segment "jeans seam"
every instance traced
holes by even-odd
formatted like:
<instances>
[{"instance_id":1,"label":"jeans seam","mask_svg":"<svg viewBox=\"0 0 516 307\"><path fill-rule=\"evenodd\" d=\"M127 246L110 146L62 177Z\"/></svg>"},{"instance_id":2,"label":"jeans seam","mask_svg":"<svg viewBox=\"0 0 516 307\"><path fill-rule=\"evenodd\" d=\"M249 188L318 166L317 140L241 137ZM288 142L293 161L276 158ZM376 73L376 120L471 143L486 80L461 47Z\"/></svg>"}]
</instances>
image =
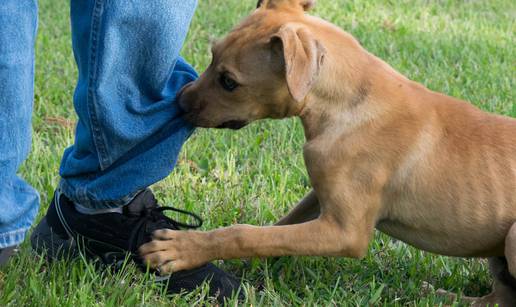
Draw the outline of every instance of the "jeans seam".
<instances>
[{"instance_id":1,"label":"jeans seam","mask_svg":"<svg viewBox=\"0 0 516 307\"><path fill-rule=\"evenodd\" d=\"M104 0L95 0L92 16L91 33L90 41L91 41L89 65L87 105L88 105L88 110L92 132L93 140L96 148L101 170L103 170L108 167L111 162L107 154L105 138L100 128L100 124L97 117L97 109L96 111L97 98L95 93L97 84L97 77L99 68L98 61L98 45L102 20L102 16L104 8Z\"/></svg>"}]
</instances>

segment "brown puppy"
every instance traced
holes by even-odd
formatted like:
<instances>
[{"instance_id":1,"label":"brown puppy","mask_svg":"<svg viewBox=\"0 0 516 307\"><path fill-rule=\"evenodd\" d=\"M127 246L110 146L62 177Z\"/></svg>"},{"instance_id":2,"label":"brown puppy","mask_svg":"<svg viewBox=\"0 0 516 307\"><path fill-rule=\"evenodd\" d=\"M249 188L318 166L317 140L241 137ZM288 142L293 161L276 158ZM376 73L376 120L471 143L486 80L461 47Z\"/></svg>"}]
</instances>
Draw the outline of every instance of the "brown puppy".
<instances>
[{"instance_id":1,"label":"brown puppy","mask_svg":"<svg viewBox=\"0 0 516 307\"><path fill-rule=\"evenodd\" d=\"M190 269L215 259L296 255L364 257L375 228L421 249L445 255L468 257L490 257L496 286L492 294L477 301L478 304L495 303L511 305L516 301L516 225L516 120L483 112L468 103L431 91L401 75L388 65L362 48L354 38L334 25L304 13L314 2L305 0L264 0L256 11L213 48L213 62L199 80L184 89L180 101L192 123L202 127L240 128L251 121L266 118L300 117L304 126L307 142L304 148L304 156L313 189L291 212L274 226L262 227L239 225L207 232L166 230L155 232L156 240L141 247L141 253L148 263L164 272Z\"/></svg>"}]
</instances>

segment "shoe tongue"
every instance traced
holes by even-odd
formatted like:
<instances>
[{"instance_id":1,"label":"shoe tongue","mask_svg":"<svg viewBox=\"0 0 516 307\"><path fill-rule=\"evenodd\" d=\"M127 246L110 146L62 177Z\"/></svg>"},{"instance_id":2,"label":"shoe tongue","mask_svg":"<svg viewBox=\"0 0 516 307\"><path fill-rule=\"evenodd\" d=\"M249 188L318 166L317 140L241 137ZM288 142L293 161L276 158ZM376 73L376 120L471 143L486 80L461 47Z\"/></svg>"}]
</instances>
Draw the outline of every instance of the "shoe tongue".
<instances>
[{"instance_id":1,"label":"shoe tongue","mask_svg":"<svg viewBox=\"0 0 516 307\"><path fill-rule=\"evenodd\" d=\"M124 214L133 215L140 215L142 211L146 209L150 209L158 207L157 202L152 192L148 188L135 197L129 204L124 207Z\"/></svg>"}]
</instances>

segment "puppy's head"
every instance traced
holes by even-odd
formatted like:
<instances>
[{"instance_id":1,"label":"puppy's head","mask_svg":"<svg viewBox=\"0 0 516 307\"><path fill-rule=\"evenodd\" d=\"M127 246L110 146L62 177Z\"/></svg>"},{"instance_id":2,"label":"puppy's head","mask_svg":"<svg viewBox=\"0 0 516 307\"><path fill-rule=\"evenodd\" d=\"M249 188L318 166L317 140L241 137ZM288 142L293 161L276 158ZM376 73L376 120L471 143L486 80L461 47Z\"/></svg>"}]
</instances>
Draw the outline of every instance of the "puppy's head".
<instances>
[{"instance_id":1,"label":"puppy's head","mask_svg":"<svg viewBox=\"0 0 516 307\"><path fill-rule=\"evenodd\" d=\"M179 98L180 105L186 113L185 118L196 126L211 128L225 128L238 129L255 120L266 118L282 118L297 115L303 108L305 99L314 86L324 60L325 49L319 42L304 23L305 11L312 7L314 1L300 0L261 0L258 5L258 9L221 41L215 44L212 49L213 58L211 64L198 80L186 86L182 91Z\"/></svg>"}]
</instances>

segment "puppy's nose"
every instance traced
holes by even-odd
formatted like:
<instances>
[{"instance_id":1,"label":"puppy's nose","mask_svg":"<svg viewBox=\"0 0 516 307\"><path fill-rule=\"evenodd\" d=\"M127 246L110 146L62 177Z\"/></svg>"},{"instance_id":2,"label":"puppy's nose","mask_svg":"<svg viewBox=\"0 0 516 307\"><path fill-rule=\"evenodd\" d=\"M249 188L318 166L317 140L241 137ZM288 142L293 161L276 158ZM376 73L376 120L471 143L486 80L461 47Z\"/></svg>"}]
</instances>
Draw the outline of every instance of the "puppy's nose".
<instances>
[{"instance_id":1,"label":"puppy's nose","mask_svg":"<svg viewBox=\"0 0 516 307\"><path fill-rule=\"evenodd\" d=\"M190 94L189 95L187 89L191 87L193 84L193 82L191 82L187 84L178 92L177 97L179 103L179 107L185 112L189 112L193 109L193 104L192 102L193 100Z\"/></svg>"}]
</instances>

